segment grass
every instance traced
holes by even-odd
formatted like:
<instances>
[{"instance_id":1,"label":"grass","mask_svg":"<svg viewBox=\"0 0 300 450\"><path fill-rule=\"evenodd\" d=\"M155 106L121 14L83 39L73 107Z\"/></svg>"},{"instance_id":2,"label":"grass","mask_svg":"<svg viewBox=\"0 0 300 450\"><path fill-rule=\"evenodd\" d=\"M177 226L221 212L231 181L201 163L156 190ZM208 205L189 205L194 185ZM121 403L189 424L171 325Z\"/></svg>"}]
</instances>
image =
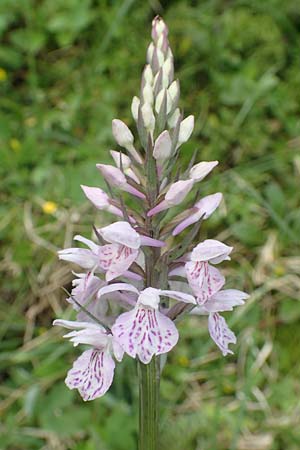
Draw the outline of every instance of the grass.
<instances>
[{"instance_id":1,"label":"grass","mask_svg":"<svg viewBox=\"0 0 300 450\"><path fill-rule=\"evenodd\" d=\"M76 352L51 325L53 318L60 316L70 317L60 287L70 284L70 267L57 261L56 250L69 245L75 232L89 235L92 222L104 220L84 200L78 184L102 185L93 164L109 160L108 150L112 144L111 119L117 116L132 125L129 104L137 91L149 36L151 19L157 11L162 14L170 29L170 39L176 62L176 73L181 83L181 104L186 114L196 113L196 128L191 141L182 148L183 164L187 164L195 148L199 148L202 160L219 159L218 174L201 184L204 194L222 190L226 204L205 224L203 236L217 237L236 247L232 263L224 269L230 284L252 293L248 303L230 316L229 321L238 335L235 356L223 359L208 338L205 322L198 318L187 319L180 324L181 341L168 359L162 383L161 449L184 450L298 450L300 446L299 418L300 364L299 338L300 310L299 298L300 276L299 240L300 224L299 194L300 156L300 89L299 62L300 15L297 0L259 0L227 2L223 0L157 2L68 0L21 1L2 0L0 6L0 113L1 175L0 232L1 245L0 364L1 373L0 400L0 448L6 450L64 449L81 450L126 450L135 448L137 428L137 382L135 364L130 360L118 367L114 387L104 398L88 404L82 403L77 394L66 389L63 380Z\"/></svg>"}]
</instances>

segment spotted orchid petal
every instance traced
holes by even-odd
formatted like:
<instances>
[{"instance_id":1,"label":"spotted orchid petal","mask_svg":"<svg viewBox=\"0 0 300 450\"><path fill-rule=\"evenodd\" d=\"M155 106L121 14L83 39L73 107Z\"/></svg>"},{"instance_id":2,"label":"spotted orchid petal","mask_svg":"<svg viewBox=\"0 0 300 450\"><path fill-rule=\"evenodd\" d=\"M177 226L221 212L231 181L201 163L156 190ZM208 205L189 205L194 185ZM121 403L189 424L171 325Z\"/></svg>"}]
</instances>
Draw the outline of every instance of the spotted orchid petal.
<instances>
[{"instance_id":1,"label":"spotted orchid petal","mask_svg":"<svg viewBox=\"0 0 300 450\"><path fill-rule=\"evenodd\" d=\"M178 340L178 332L172 320L160 313L159 311L149 307L145 307L141 304L136 306L133 310L122 314L118 317L112 328L112 332L115 338L119 343L127 354L134 358L137 356L143 364L148 364L154 355L164 354L170 351L176 344Z\"/></svg>"},{"instance_id":2,"label":"spotted orchid petal","mask_svg":"<svg viewBox=\"0 0 300 450\"><path fill-rule=\"evenodd\" d=\"M113 380L115 365L115 363L109 352L96 349L89 349L84 352L75 361L72 368L68 372L65 382L69 389L78 389L81 396L85 401L93 400L105 394L111 385Z\"/></svg>"},{"instance_id":3,"label":"spotted orchid petal","mask_svg":"<svg viewBox=\"0 0 300 450\"><path fill-rule=\"evenodd\" d=\"M211 337L219 348L224 356L228 354L234 354L227 346L231 343L236 344L236 337L234 333L230 330L224 318L217 313L213 313L209 315L208 324L209 332Z\"/></svg>"},{"instance_id":4,"label":"spotted orchid petal","mask_svg":"<svg viewBox=\"0 0 300 450\"><path fill-rule=\"evenodd\" d=\"M209 299L213 295L221 289L225 283L225 279L218 269L210 265L206 262L195 262L191 261L185 264L187 279L189 284L196 298L198 304L201 305Z\"/></svg>"},{"instance_id":5,"label":"spotted orchid petal","mask_svg":"<svg viewBox=\"0 0 300 450\"><path fill-rule=\"evenodd\" d=\"M184 220L177 225L173 231L171 235L175 236L182 232L186 228L191 225L197 222L201 219L204 220L208 219L215 210L219 205L222 199L222 193L216 193L202 198L199 202L197 202L191 210L191 214Z\"/></svg>"},{"instance_id":6,"label":"spotted orchid petal","mask_svg":"<svg viewBox=\"0 0 300 450\"><path fill-rule=\"evenodd\" d=\"M124 245L114 244L103 245L99 250L99 265L106 273L105 275L106 281L110 281L124 274L131 265L136 259L138 255L139 251L131 248Z\"/></svg>"}]
</instances>

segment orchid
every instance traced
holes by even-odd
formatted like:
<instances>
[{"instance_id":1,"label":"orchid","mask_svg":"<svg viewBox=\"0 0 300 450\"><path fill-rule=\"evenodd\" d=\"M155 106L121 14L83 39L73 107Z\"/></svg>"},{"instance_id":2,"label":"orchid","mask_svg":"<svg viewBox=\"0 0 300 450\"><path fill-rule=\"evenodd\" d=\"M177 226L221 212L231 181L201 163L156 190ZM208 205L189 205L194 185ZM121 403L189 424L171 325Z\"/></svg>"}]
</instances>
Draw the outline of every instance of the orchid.
<instances>
[{"instance_id":1,"label":"orchid","mask_svg":"<svg viewBox=\"0 0 300 450\"><path fill-rule=\"evenodd\" d=\"M195 128L194 116L183 117L178 105L180 89L178 80L174 79L173 55L169 46L167 25L157 16L152 23L152 41L147 50L147 63L143 71L139 97L134 96L130 107L137 132L133 133L124 121L117 119L112 120L112 132L116 142L123 149L110 150L112 164L96 164L108 187L108 194L99 187L82 186L83 194L101 213L101 227L94 226L95 240L78 235L73 238L88 248L69 248L59 251L59 258L78 265L87 272L78 274L67 300L77 312L77 321L56 320L53 324L72 329L65 337L76 345L83 344L90 346L75 362L66 379L66 385L72 389L76 387L85 400L91 400L104 394L112 383L115 361L121 361L124 354L137 360L140 380L140 413L144 432L139 450L157 450L157 402L161 365L160 356L170 352L178 342L180 329L175 324L176 319L189 314L208 315L208 333L224 355L232 353L228 346L236 342L236 337L220 314L244 303L248 296L244 292L234 289L224 289L225 277L217 266L230 258L233 248L215 239L199 240L200 225L216 211L222 199L221 192L199 197L198 186L202 190L202 182L218 164L216 160L196 162L195 157L180 173L176 168L176 161ZM105 211L118 216L118 221L108 224L106 220ZM173 289L175 277L181 277L180 289Z\"/></svg>"}]
</instances>

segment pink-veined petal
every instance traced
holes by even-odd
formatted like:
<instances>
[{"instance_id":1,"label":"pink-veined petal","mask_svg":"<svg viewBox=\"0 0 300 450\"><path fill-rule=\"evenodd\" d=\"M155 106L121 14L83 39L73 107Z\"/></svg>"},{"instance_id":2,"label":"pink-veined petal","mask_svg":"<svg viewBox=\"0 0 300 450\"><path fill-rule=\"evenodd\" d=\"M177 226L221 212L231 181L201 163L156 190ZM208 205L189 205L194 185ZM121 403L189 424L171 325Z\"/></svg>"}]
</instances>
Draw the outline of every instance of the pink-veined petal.
<instances>
[{"instance_id":1,"label":"pink-veined petal","mask_svg":"<svg viewBox=\"0 0 300 450\"><path fill-rule=\"evenodd\" d=\"M225 279L218 269L210 265L206 262L197 262L189 261L185 266L187 277L188 282L193 292L196 297L197 303L201 305L209 299L213 295L221 289L225 283Z\"/></svg>"},{"instance_id":2,"label":"pink-veined petal","mask_svg":"<svg viewBox=\"0 0 300 450\"><path fill-rule=\"evenodd\" d=\"M163 295L174 299L178 301L186 303L197 304L195 297L189 294L177 291L169 290L160 290L160 295Z\"/></svg>"},{"instance_id":3,"label":"pink-veined petal","mask_svg":"<svg viewBox=\"0 0 300 450\"><path fill-rule=\"evenodd\" d=\"M112 384L114 373L115 363L108 352L95 349L86 350L73 364L73 367L69 371L65 380L66 385L71 389L77 389L82 397L84 401L93 400L104 395Z\"/></svg>"},{"instance_id":4,"label":"pink-veined petal","mask_svg":"<svg viewBox=\"0 0 300 450\"><path fill-rule=\"evenodd\" d=\"M209 332L211 337L219 348L224 356L228 354L234 354L227 346L231 343L236 344L236 337L234 333L230 330L224 318L217 313L213 313L209 315L208 324Z\"/></svg>"},{"instance_id":5,"label":"pink-veined petal","mask_svg":"<svg viewBox=\"0 0 300 450\"><path fill-rule=\"evenodd\" d=\"M151 308L144 307L140 305L135 308L131 311L121 314L117 319L112 328L113 334L127 354L134 358L137 356L144 364L148 364L151 360L153 356L169 352L176 344L178 340L178 332L173 322L158 311Z\"/></svg>"},{"instance_id":6,"label":"pink-veined petal","mask_svg":"<svg viewBox=\"0 0 300 450\"><path fill-rule=\"evenodd\" d=\"M138 255L139 251L128 247L124 245L114 244L107 244L109 245L102 246L99 251L99 264L102 269L106 271L106 281L110 281L124 274L131 265L136 259Z\"/></svg>"},{"instance_id":7,"label":"pink-veined petal","mask_svg":"<svg viewBox=\"0 0 300 450\"><path fill-rule=\"evenodd\" d=\"M244 292L234 289L228 289L226 290L221 290L216 293L203 304L203 306L209 313L227 311L232 311L233 307L243 305L245 300L250 296Z\"/></svg>"},{"instance_id":8,"label":"pink-veined petal","mask_svg":"<svg viewBox=\"0 0 300 450\"><path fill-rule=\"evenodd\" d=\"M99 298L104 295L115 291L126 291L133 292L137 294L139 294L139 292L137 288L130 284L126 283L114 283L116 284L112 284L105 286L98 291L98 298Z\"/></svg>"}]
</instances>

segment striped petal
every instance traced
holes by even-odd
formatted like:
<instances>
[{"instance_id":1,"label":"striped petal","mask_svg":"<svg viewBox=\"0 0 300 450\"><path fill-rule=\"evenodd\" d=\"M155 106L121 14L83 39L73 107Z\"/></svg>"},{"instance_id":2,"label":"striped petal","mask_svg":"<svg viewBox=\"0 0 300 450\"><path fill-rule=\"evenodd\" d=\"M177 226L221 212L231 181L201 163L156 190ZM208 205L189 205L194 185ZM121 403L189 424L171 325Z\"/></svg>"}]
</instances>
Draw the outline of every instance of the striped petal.
<instances>
[{"instance_id":1,"label":"striped petal","mask_svg":"<svg viewBox=\"0 0 300 450\"><path fill-rule=\"evenodd\" d=\"M176 344L178 340L178 332L173 322L157 310L139 305L131 311L121 314L117 319L112 328L113 336L119 343L127 354L134 358L137 356L144 364L148 364L154 355L164 354L170 351Z\"/></svg>"},{"instance_id":2,"label":"striped petal","mask_svg":"<svg viewBox=\"0 0 300 450\"><path fill-rule=\"evenodd\" d=\"M71 389L77 389L84 401L93 400L104 395L112 384L114 373L115 363L110 355L107 351L103 351L96 349L88 349L74 362L72 369L70 369L65 380L66 385Z\"/></svg>"}]
</instances>

